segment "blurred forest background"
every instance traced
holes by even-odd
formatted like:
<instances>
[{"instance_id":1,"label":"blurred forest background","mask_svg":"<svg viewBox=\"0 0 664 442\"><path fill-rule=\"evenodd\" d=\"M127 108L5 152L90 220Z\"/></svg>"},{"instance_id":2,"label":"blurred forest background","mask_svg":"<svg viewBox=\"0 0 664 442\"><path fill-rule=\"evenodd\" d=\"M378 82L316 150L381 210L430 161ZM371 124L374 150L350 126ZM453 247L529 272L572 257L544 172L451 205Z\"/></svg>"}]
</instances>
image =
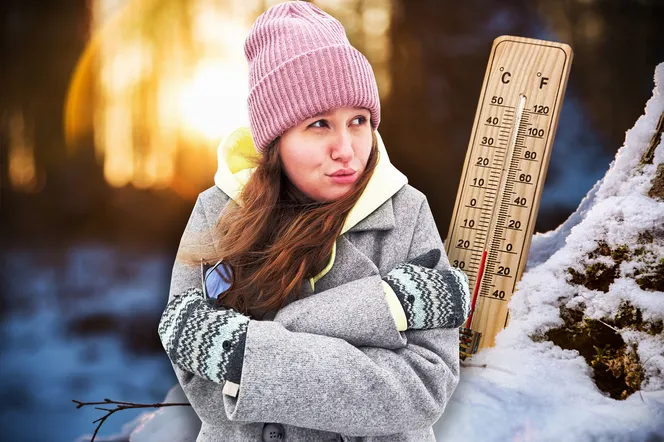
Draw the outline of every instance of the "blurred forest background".
<instances>
[{"instance_id":1,"label":"blurred forest background","mask_svg":"<svg viewBox=\"0 0 664 442\"><path fill-rule=\"evenodd\" d=\"M0 3L2 62L0 89L0 220L1 224L0 323L3 375L0 384L0 426L8 440L61 442L93 430L99 410L76 410L70 399L159 402L176 380L157 337L156 325L167 298L170 272L179 239L198 193L213 185L217 144L226 133L246 121L247 82L243 43L250 26L262 11L279 1L253 0L6 0ZM365 54L374 67L383 104L380 130L392 162L408 176L411 184L427 194L442 236L446 237L492 40L505 34L566 42L575 50L572 68L536 226L538 233L554 229L572 213L588 190L603 176L652 92L654 66L664 60L664 0L465 0L317 0L316 4L343 22L352 43ZM102 428L101 435L115 432L137 412L116 413Z\"/></svg>"}]
</instances>

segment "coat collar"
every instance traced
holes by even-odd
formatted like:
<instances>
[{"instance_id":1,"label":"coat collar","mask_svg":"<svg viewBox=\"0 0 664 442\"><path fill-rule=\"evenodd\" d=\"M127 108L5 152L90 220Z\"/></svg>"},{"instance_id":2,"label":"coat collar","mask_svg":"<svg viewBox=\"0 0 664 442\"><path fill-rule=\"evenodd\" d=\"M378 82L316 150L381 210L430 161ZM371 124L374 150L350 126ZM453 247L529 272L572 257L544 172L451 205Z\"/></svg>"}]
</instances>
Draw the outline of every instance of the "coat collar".
<instances>
[{"instance_id":1,"label":"coat collar","mask_svg":"<svg viewBox=\"0 0 664 442\"><path fill-rule=\"evenodd\" d=\"M389 199L371 213L348 230L349 233L376 230L392 230L395 226L395 218L393 208L392 200Z\"/></svg>"}]
</instances>

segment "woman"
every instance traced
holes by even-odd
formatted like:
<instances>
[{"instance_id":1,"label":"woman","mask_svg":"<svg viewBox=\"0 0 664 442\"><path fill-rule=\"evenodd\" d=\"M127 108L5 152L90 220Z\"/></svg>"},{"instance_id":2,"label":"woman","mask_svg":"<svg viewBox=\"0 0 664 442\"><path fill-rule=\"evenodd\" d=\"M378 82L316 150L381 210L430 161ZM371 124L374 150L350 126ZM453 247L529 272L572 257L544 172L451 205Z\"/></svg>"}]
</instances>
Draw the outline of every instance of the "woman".
<instances>
[{"instance_id":1,"label":"woman","mask_svg":"<svg viewBox=\"0 0 664 442\"><path fill-rule=\"evenodd\" d=\"M468 279L462 271L451 268L425 196L407 183L407 178L391 164L377 130L380 119L380 107L374 75L367 59L348 42L342 24L309 2L286 2L270 8L256 20L244 45L250 68L249 128L239 128L221 144L215 186L200 194L184 234L173 271L169 300L159 325L159 334L181 385L202 423L197 441L245 441L282 440L304 442L333 441L435 442L432 426L442 414L459 380L458 328L469 314Z\"/></svg>"}]
</instances>

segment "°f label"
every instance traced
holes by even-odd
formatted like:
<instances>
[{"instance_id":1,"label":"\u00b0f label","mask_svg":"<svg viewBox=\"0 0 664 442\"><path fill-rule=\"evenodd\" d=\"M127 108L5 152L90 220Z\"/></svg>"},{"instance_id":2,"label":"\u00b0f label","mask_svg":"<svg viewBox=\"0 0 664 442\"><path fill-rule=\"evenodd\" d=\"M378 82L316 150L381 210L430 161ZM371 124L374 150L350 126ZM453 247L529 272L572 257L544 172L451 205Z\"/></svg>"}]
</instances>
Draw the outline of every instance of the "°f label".
<instances>
[{"instance_id":1,"label":"\u00b0f label","mask_svg":"<svg viewBox=\"0 0 664 442\"><path fill-rule=\"evenodd\" d=\"M554 42L511 36L501 36L494 40L482 88L445 246L451 264L462 269L469 276L472 307L471 315L462 330L481 333L479 349L493 346L497 333L507 325L509 301L526 263L559 116L573 55L569 45Z\"/></svg>"}]
</instances>

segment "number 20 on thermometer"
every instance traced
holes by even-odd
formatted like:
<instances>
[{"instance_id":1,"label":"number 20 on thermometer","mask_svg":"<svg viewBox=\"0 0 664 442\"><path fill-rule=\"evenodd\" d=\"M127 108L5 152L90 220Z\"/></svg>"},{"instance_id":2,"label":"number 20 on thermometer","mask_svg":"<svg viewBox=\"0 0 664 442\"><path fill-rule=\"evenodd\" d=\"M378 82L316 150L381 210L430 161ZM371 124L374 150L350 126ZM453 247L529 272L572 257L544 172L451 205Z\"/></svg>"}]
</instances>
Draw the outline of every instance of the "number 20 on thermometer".
<instances>
[{"instance_id":1,"label":"number 20 on thermometer","mask_svg":"<svg viewBox=\"0 0 664 442\"><path fill-rule=\"evenodd\" d=\"M465 358L482 348L494 346L496 336L508 323L508 303L525 267L558 120L573 56L571 48L567 44L512 36L501 36L494 40L482 88L445 246L451 264L463 270L469 276L471 297L471 315L460 331L460 354Z\"/></svg>"}]
</instances>

